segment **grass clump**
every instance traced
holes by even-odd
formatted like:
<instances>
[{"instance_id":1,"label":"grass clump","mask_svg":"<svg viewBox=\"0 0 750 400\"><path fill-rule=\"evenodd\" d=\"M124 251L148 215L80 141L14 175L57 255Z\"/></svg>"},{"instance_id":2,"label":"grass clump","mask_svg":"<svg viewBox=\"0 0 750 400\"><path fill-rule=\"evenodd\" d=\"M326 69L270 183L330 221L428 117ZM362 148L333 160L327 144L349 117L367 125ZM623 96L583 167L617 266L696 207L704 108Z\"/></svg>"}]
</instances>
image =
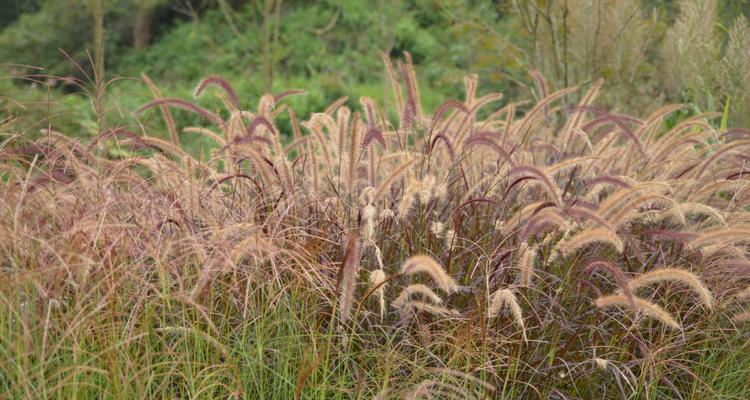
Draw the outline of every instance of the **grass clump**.
<instances>
[{"instance_id":1,"label":"grass clump","mask_svg":"<svg viewBox=\"0 0 750 400\"><path fill-rule=\"evenodd\" d=\"M229 81L214 75L200 82L195 95L216 96L224 107L205 108L187 100L162 97L153 82L143 79L156 99L139 109L138 117L160 112L167 121L167 132L132 131L109 126L88 143L48 129L34 142L19 134L7 134L2 144L0 222L0 392L3 398L469 398L743 398L750 394L746 302L750 266L747 243L750 198L745 171L747 131L715 129L706 113L669 128L662 121L679 106L660 109L644 119L605 112L596 107L600 81L586 91L567 89L549 94L533 106L501 101L499 94L482 94L475 75L467 78L464 98L449 101L432 113L422 107L411 59L394 64L384 56L396 107L385 110L365 96L356 110L340 101L300 121L286 100L293 92L263 95L254 110L244 109ZM197 157L179 147L184 135L201 135L214 142L208 157ZM197 114L201 126L178 126L169 114L174 107ZM289 118L288 133L275 124L280 117ZM5 120L2 131L13 132L13 122Z\"/></svg>"}]
</instances>

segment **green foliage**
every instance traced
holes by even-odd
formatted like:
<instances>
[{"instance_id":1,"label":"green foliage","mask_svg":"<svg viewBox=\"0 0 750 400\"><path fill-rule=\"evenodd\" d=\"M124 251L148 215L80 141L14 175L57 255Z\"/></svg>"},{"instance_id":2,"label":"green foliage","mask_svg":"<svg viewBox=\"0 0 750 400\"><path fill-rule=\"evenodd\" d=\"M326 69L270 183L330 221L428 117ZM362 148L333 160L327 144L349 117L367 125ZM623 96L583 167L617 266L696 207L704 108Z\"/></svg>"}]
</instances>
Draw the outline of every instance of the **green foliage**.
<instances>
[{"instance_id":1,"label":"green foliage","mask_svg":"<svg viewBox=\"0 0 750 400\"><path fill-rule=\"evenodd\" d=\"M48 75L68 76L72 75L82 77L81 72L62 54L61 50L69 54L72 59L84 67L88 67L86 48L91 49L93 32L92 15L84 2L76 0L42 0L39 12L22 14L15 22L3 30L0 36L0 59L45 68L44 73ZM105 21L107 39L104 50L108 53L115 53L122 47L126 29L124 16L127 12L129 5L125 2L104 3L107 13Z\"/></svg>"},{"instance_id":2,"label":"green foliage","mask_svg":"<svg viewBox=\"0 0 750 400\"><path fill-rule=\"evenodd\" d=\"M300 88L316 94L293 99L296 109L304 115L348 94L350 106L363 94L388 102L379 95L388 84L377 54L382 51L392 55L409 51L415 61L428 108L434 108L462 88L461 76L466 72L480 74L487 90L499 91L510 97L539 96L529 83L529 69L541 70L551 90L605 78L605 90L599 106L638 114L669 101L691 103L691 115L700 111L721 111L730 98L728 128L749 124L745 111L750 105L750 79L746 75L748 37L745 20L735 17L748 11L742 1L702 2L659 0L551 1L533 0L502 2L459 0L413 0L403 1L331 0L312 2L285 0L244 1L166 0L101 0L105 11L105 56L107 76L138 77L142 72L165 84L169 95L189 95L194 82L208 74L230 75L245 104L254 104L263 92ZM20 68L5 69L1 75L18 77L26 73L86 77L59 49L66 51L88 74L93 68L85 49L94 49L92 14L83 0L41 0L7 6L5 28L0 34L0 59L44 67L43 72ZM84 116L86 100L54 101L65 92L77 92L79 88L52 82L57 89L31 88L19 82L2 87L3 97L23 100L21 105L0 99L6 110L34 115L24 121L39 120L52 116L52 123L61 129L74 128L81 121L68 115ZM137 85L119 83L110 92L108 118L118 123L125 120L118 110L123 104L136 105L151 98ZM144 21L151 45L135 48L136 20ZM35 104L52 98L52 107Z\"/></svg>"},{"instance_id":3,"label":"green foliage","mask_svg":"<svg viewBox=\"0 0 750 400\"><path fill-rule=\"evenodd\" d=\"M34 0L19 1L17 0L0 0L0 9L3 11L0 14L0 29L4 28L18 19L22 15L26 13L31 13L37 11L38 7L38 2Z\"/></svg>"},{"instance_id":4,"label":"green foliage","mask_svg":"<svg viewBox=\"0 0 750 400\"><path fill-rule=\"evenodd\" d=\"M68 61L64 60L57 49L72 51L72 56L78 59L85 59L85 49L91 34L90 16L84 6L72 7L64 2L47 1L43 4L41 12L22 15L20 19L11 26L5 29L0 37L0 58L13 61L20 64L37 65L44 63L48 73L53 74L67 75L70 70Z\"/></svg>"}]
</instances>

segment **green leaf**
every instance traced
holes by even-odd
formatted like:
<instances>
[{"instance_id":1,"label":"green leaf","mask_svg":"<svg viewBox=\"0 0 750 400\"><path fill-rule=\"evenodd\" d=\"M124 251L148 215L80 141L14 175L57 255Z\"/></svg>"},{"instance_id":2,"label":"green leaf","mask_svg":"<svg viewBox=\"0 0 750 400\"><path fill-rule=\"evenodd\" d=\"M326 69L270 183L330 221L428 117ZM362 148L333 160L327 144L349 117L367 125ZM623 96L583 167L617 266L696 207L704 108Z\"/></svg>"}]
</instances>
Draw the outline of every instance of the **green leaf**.
<instances>
[{"instance_id":1,"label":"green leaf","mask_svg":"<svg viewBox=\"0 0 750 400\"><path fill-rule=\"evenodd\" d=\"M727 129L727 125L728 121L730 106L730 101L731 97L729 95L726 99L723 113L721 121L720 128L723 131Z\"/></svg>"}]
</instances>

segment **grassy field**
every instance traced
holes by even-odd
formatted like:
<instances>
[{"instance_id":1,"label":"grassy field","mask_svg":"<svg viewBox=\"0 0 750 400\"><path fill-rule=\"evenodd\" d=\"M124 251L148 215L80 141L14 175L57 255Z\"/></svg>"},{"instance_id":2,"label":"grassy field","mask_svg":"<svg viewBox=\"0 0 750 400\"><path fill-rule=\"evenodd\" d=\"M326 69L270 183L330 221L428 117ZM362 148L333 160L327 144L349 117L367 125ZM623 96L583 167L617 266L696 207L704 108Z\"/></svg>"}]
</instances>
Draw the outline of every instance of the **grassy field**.
<instances>
[{"instance_id":1,"label":"grassy field","mask_svg":"<svg viewBox=\"0 0 750 400\"><path fill-rule=\"evenodd\" d=\"M610 113L594 106L601 83L554 92L535 104L508 103L498 108L501 94L481 92L476 75L465 77L465 94L428 114L422 109L415 75L408 58L395 64L385 58L393 86L395 110L384 110L366 96L354 110L337 102L303 122L286 103L295 91L263 96L253 111L242 110L232 85L216 75L200 82L195 96L217 96L227 108L213 112L188 100L157 98L137 110L140 116L161 113L169 128L170 141L111 127L89 144L49 129L35 142L15 134L3 140L2 235L3 260L0 323L0 387L5 398L413 398L746 398L750 395L748 337L741 324L750 318L742 306L748 297L746 246L750 236L745 160L748 130L716 130L708 122L714 115L699 115L666 130L662 121L681 106L662 107L643 119ZM203 135L215 143L209 158L196 158L179 147L181 135ZM176 126L170 113L176 107L199 115L202 127ZM285 144L274 120L286 115L294 139Z\"/></svg>"},{"instance_id":2,"label":"grassy field","mask_svg":"<svg viewBox=\"0 0 750 400\"><path fill-rule=\"evenodd\" d=\"M309 80L273 68L274 81L262 90L243 76L213 74L191 81L192 91L165 77L116 78L106 67L105 12L99 14L95 49L68 82L75 90L50 86L59 79L31 66L19 84L1 80L3 113L0 117L0 399L750 399L750 166L750 130L739 126L746 96L741 66L750 32L743 16L731 27L721 56L699 53L705 43L689 42L694 65L680 64L683 48L663 45L677 74L661 82L686 96L680 104L649 96L644 72L617 57L606 62L615 84L608 85L583 63L541 64L502 95L496 82L417 59L410 52L371 54L361 65L381 64L371 81L348 80L358 67L350 66L345 85L328 85L320 73ZM680 2L682 14L665 29L665 43L678 43L698 28L701 2ZM557 34L586 35L551 20L534 35L535 47L552 61ZM140 56L149 59L189 30L181 25ZM236 18L240 11L230 8L205 12L203 22ZM623 13L625 1L616 3L600 21L621 21ZM582 14L548 6L574 20L576 29L588 26ZM543 16L542 1L519 1L521 5ZM303 15L301 6L278 13L293 21ZM642 37L648 29L627 25L627 38ZM521 7L514 23L534 23ZM420 31L425 43L442 21ZM35 21L31 17L5 31L2 36ZM575 41L576 49L600 49Z\"/></svg>"}]
</instances>

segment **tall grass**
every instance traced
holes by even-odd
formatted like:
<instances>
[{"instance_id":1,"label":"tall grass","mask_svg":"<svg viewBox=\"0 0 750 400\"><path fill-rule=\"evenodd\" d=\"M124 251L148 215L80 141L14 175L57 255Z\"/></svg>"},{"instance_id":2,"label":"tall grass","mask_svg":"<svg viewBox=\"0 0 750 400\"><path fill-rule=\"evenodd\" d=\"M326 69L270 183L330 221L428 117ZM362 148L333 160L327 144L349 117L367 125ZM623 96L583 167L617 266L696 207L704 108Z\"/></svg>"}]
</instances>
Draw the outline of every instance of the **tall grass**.
<instances>
[{"instance_id":1,"label":"tall grass","mask_svg":"<svg viewBox=\"0 0 750 400\"><path fill-rule=\"evenodd\" d=\"M255 110L243 110L229 81L213 75L197 85L196 95L217 95L226 109L206 109L189 100L163 98L152 81L143 80L157 99L141 108L136 118L161 111L169 132L131 132L121 127L107 127L89 144L50 130L44 140L32 141L23 133L6 136L2 144L0 221L0 393L2 398L484 398L744 398L750 395L746 300L750 276L747 153L750 143L745 130L720 131L711 124L712 114L700 115L668 130L661 122L680 107L665 107L644 118L616 115L595 107L600 81L586 91L574 88L553 92L529 108L481 91L476 77L467 77L465 97L444 104L431 114L421 107L417 81L409 57L396 66L385 56L397 109L385 110L366 97L352 110L343 100L301 122L281 95L264 95ZM216 143L209 159L196 158L179 146L179 135L202 135ZM176 127L168 106L196 113L204 123L197 127ZM292 132L282 132L275 122L282 116L291 118ZM4 121L3 132L11 133L13 121Z\"/></svg>"}]
</instances>

